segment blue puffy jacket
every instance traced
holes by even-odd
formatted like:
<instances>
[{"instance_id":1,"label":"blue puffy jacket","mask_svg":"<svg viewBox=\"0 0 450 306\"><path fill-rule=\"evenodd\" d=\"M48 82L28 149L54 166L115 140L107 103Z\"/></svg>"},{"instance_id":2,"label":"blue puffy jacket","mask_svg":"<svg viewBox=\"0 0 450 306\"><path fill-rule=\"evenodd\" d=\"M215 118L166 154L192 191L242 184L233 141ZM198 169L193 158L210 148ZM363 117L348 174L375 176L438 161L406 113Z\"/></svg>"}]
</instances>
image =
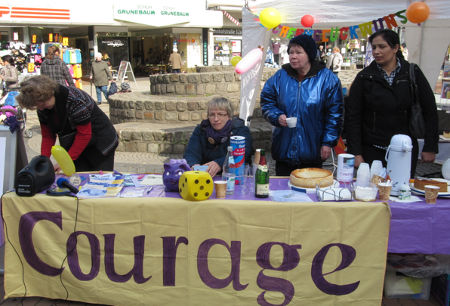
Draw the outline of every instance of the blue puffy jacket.
<instances>
[{"instance_id":1,"label":"blue puffy jacket","mask_svg":"<svg viewBox=\"0 0 450 306\"><path fill-rule=\"evenodd\" d=\"M314 62L305 78L300 82L296 79L297 72L287 63L267 81L261 93L261 106L264 118L270 122L275 127L272 138L272 156L274 160L294 163L307 162L321 162L320 149L323 145L334 147L339 139L342 123L343 101L342 87L339 79L330 70L325 68L322 63ZM282 113L289 117L297 117L297 128L282 127L277 120Z\"/></svg>"}]
</instances>

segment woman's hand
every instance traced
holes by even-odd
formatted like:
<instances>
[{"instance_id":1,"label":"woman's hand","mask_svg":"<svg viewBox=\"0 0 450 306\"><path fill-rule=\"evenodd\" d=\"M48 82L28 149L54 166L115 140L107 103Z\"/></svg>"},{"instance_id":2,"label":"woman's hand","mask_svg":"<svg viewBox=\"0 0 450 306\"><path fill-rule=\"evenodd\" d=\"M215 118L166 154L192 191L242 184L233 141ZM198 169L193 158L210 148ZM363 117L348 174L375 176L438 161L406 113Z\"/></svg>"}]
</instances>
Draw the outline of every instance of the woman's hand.
<instances>
[{"instance_id":1,"label":"woman's hand","mask_svg":"<svg viewBox=\"0 0 450 306\"><path fill-rule=\"evenodd\" d=\"M324 161L330 157L331 153L331 147L327 146L325 146L325 145L321 147L321 159Z\"/></svg>"},{"instance_id":2,"label":"woman's hand","mask_svg":"<svg viewBox=\"0 0 450 306\"><path fill-rule=\"evenodd\" d=\"M355 156L354 167L357 168L358 168L361 163L364 163L364 157L363 159L362 155L357 155Z\"/></svg>"},{"instance_id":3,"label":"woman's hand","mask_svg":"<svg viewBox=\"0 0 450 306\"><path fill-rule=\"evenodd\" d=\"M53 165L55 173L61 173L62 171L62 170L58 163L56 163Z\"/></svg>"},{"instance_id":4,"label":"woman's hand","mask_svg":"<svg viewBox=\"0 0 450 306\"><path fill-rule=\"evenodd\" d=\"M286 119L286 115L285 114L281 114L278 118L278 121L281 126L286 127L287 125Z\"/></svg>"},{"instance_id":5,"label":"woman's hand","mask_svg":"<svg viewBox=\"0 0 450 306\"><path fill-rule=\"evenodd\" d=\"M430 162L430 163L434 162L435 158L435 155L437 155L433 152L423 152L422 151L421 156L422 161L426 162Z\"/></svg>"},{"instance_id":6,"label":"woman's hand","mask_svg":"<svg viewBox=\"0 0 450 306\"><path fill-rule=\"evenodd\" d=\"M213 177L221 170L221 166L220 166L214 161L212 161L205 164L206 166L207 164L208 168L207 172Z\"/></svg>"}]
</instances>

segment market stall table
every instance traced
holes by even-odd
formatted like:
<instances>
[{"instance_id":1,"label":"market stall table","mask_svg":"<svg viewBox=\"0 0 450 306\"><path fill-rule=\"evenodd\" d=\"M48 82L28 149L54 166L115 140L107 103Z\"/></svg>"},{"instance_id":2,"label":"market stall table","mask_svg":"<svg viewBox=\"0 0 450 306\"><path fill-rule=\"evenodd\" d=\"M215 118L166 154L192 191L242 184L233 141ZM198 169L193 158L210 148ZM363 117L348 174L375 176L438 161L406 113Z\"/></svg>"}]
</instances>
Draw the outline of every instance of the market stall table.
<instances>
[{"instance_id":1,"label":"market stall table","mask_svg":"<svg viewBox=\"0 0 450 306\"><path fill-rule=\"evenodd\" d=\"M235 194L228 199L213 199L196 202L185 201L176 193L166 193L162 186L154 186L147 197L83 199L68 197L51 197L41 194L30 197L19 197L12 192L3 196L3 213L6 233L5 256L5 298L21 296L38 296L106 304L179 304L202 305L214 303L239 305L265 303L298 305L302 303L344 305L377 305L381 303L390 215L386 203L339 202L278 202L254 199L249 186L237 186ZM287 188L287 179L271 179L272 190Z\"/></svg>"}]
</instances>

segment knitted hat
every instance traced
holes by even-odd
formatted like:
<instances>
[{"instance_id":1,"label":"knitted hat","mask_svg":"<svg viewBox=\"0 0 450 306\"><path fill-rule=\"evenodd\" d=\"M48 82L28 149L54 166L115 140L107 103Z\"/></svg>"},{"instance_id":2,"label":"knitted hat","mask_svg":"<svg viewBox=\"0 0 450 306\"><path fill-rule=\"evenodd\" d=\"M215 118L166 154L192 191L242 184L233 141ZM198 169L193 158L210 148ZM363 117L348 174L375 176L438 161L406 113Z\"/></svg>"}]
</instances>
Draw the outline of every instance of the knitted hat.
<instances>
[{"instance_id":1,"label":"knitted hat","mask_svg":"<svg viewBox=\"0 0 450 306\"><path fill-rule=\"evenodd\" d=\"M317 55L317 49L315 41L314 41L310 35L302 34L291 39L288 46L288 54L292 45L299 45L304 49L308 56L310 62L312 63L315 59Z\"/></svg>"}]
</instances>

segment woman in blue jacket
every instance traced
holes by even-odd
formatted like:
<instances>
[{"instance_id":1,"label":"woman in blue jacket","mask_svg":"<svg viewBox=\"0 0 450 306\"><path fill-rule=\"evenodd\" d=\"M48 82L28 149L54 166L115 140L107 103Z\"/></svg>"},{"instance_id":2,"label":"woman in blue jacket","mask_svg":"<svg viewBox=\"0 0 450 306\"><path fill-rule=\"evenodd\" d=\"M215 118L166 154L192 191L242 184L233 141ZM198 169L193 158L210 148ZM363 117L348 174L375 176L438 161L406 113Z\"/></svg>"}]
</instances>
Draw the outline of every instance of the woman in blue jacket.
<instances>
[{"instance_id":1,"label":"woman in blue jacket","mask_svg":"<svg viewBox=\"0 0 450 306\"><path fill-rule=\"evenodd\" d=\"M272 138L272 156L276 163L276 176L289 176L292 170L310 167L321 167L323 162L330 156L332 148L337 144L340 134L342 122L343 102L342 88L339 79L322 63L315 60L317 52L316 44L310 36L303 34L291 39L288 46L288 51L290 63L286 64L267 81L261 93L261 106L264 118L275 127ZM297 125L293 128L289 128L286 121L287 117L297 117Z\"/></svg>"},{"instance_id":2,"label":"woman in blue jacket","mask_svg":"<svg viewBox=\"0 0 450 306\"><path fill-rule=\"evenodd\" d=\"M207 171L213 177L222 171L222 168L230 141L231 136L245 136L245 162L250 164L252 152L252 140L249 128L244 125L244 121L238 118L232 118L233 114L232 104L225 98L217 97L208 102L208 119L204 120L195 128L184 153L184 158L191 167L198 165L205 165L209 167Z\"/></svg>"}]
</instances>

